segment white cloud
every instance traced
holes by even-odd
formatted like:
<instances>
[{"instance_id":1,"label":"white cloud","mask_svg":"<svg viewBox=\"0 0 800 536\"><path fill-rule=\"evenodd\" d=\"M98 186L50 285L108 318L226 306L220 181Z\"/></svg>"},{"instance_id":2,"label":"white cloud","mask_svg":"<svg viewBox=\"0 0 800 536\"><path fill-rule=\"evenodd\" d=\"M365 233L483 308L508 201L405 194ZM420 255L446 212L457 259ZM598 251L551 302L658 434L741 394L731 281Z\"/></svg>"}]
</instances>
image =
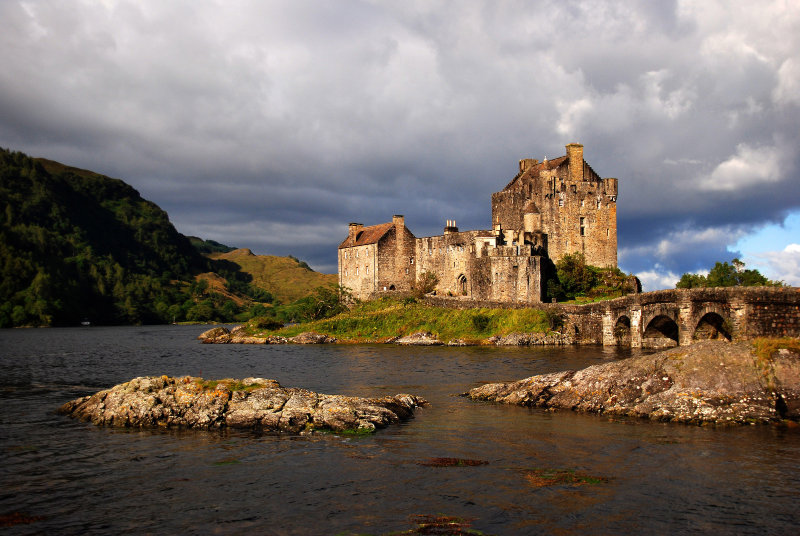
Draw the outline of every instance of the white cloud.
<instances>
[{"instance_id":1,"label":"white cloud","mask_svg":"<svg viewBox=\"0 0 800 536\"><path fill-rule=\"evenodd\" d=\"M782 164L782 155L780 150L774 146L755 147L741 142L736 148L736 154L731 156L717 166L708 177L701 181L701 185L705 190L714 191L730 191L777 182L783 178L786 169Z\"/></svg>"},{"instance_id":2,"label":"white cloud","mask_svg":"<svg viewBox=\"0 0 800 536\"><path fill-rule=\"evenodd\" d=\"M800 104L800 61L796 58L787 58L781 65L777 73L778 83L773 92L772 96L775 102L779 104Z\"/></svg>"},{"instance_id":3,"label":"white cloud","mask_svg":"<svg viewBox=\"0 0 800 536\"><path fill-rule=\"evenodd\" d=\"M680 276L669 270L667 270L659 264L655 264L652 270L643 271L636 274L642 283L642 287L644 292L655 290L674 288L680 277Z\"/></svg>"},{"instance_id":4,"label":"white cloud","mask_svg":"<svg viewBox=\"0 0 800 536\"><path fill-rule=\"evenodd\" d=\"M764 266L764 275L773 280L781 281L793 286L800 286L800 244L794 243L788 245L781 251L764 252L752 254L752 258Z\"/></svg>"}]
</instances>

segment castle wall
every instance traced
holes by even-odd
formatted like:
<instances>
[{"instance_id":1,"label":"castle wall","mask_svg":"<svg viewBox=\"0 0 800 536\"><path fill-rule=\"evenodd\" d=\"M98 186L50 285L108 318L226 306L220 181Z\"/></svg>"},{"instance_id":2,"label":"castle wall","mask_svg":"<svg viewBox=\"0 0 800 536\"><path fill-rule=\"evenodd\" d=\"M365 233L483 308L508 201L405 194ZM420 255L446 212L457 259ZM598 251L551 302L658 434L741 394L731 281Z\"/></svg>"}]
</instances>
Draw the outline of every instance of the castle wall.
<instances>
[{"instance_id":1,"label":"castle wall","mask_svg":"<svg viewBox=\"0 0 800 536\"><path fill-rule=\"evenodd\" d=\"M350 289L356 297L368 296L374 293L378 287L377 276L379 271L378 264L378 244L368 244L360 246L339 249L338 255L339 275L339 285Z\"/></svg>"}]
</instances>

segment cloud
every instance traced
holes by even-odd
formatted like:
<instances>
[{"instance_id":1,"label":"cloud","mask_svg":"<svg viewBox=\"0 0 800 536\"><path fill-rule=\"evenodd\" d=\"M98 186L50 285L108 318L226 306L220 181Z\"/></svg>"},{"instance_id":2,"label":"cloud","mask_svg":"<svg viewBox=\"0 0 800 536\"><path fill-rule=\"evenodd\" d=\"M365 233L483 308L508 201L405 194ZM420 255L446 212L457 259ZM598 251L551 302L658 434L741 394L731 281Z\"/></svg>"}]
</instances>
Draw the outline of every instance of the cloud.
<instances>
[{"instance_id":1,"label":"cloud","mask_svg":"<svg viewBox=\"0 0 800 536\"><path fill-rule=\"evenodd\" d=\"M792 286L800 286L800 244L794 243L789 244L781 251L764 252L752 255L753 260L764 266L764 274L772 280L781 281ZM747 263L751 259L746 259Z\"/></svg>"},{"instance_id":2,"label":"cloud","mask_svg":"<svg viewBox=\"0 0 800 536\"><path fill-rule=\"evenodd\" d=\"M561 2L477 1L457 6L417 1L391 3L349 0L333 3L236 0L225 4L188 1L0 2L0 63L0 145L122 178L167 210L179 230L266 253L287 252L320 266L335 266L337 246L349 220L378 223L404 212L408 226L419 236L439 234L445 219L457 219L462 229L490 227L490 196L515 176L519 158L559 157L568 142L583 142L587 161L600 175L620 178L618 225L621 261L626 269L647 273L684 273L730 258L729 246L750 229L779 221L800 208L800 90L800 7L788 2L633 2L587 1Z\"/></svg>"},{"instance_id":3,"label":"cloud","mask_svg":"<svg viewBox=\"0 0 800 536\"><path fill-rule=\"evenodd\" d=\"M752 147L743 143L736 146L736 154L730 157L716 167L707 178L700 181L703 189L713 191L733 191L755 186L761 186L765 183L775 183L781 180L783 168L781 152L775 147Z\"/></svg>"}]
</instances>

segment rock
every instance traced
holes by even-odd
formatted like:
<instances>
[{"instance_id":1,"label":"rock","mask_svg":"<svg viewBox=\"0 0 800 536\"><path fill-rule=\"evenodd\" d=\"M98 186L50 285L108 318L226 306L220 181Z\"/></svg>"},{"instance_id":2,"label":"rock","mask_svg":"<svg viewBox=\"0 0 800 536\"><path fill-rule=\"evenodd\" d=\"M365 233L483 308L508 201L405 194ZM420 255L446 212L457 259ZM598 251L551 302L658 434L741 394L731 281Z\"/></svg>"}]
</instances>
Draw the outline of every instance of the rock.
<instances>
[{"instance_id":1,"label":"rock","mask_svg":"<svg viewBox=\"0 0 800 536\"><path fill-rule=\"evenodd\" d=\"M500 346L521 346L544 345L564 345L573 344L573 339L568 335L556 332L552 332L547 334L541 333L522 333L517 332L504 336L494 336L489 338L487 342Z\"/></svg>"},{"instance_id":2,"label":"rock","mask_svg":"<svg viewBox=\"0 0 800 536\"><path fill-rule=\"evenodd\" d=\"M289 342L300 344L318 344L335 343L336 339L327 335L325 335L313 332L304 332L288 339Z\"/></svg>"},{"instance_id":3,"label":"rock","mask_svg":"<svg viewBox=\"0 0 800 536\"><path fill-rule=\"evenodd\" d=\"M398 338L395 342L396 344L405 345L415 345L426 346L443 345L443 342L434 337L430 332L418 332L411 335Z\"/></svg>"},{"instance_id":4,"label":"rock","mask_svg":"<svg viewBox=\"0 0 800 536\"><path fill-rule=\"evenodd\" d=\"M204 343L226 343L230 341L230 337L231 331L224 327L214 327L204 332L196 338L200 340Z\"/></svg>"},{"instance_id":5,"label":"rock","mask_svg":"<svg viewBox=\"0 0 800 536\"><path fill-rule=\"evenodd\" d=\"M765 361L757 359L750 342L705 341L655 354L595 365L579 371L566 371L535 376L515 382L487 384L463 394L469 398L535 407L572 409L580 411L644 417L656 420L700 424L738 424L775 421L788 418L800 420L800 353L782 349Z\"/></svg>"},{"instance_id":6,"label":"rock","mask_svg":"<svg viewBox=\"0 0 800 536\"><path fill-rule=\"evenodd\" d=\"M428 405L424 399L410 394L401 394L379 398L362 398L321 394L302 389L281 387L277 381L263 378L228 379L217 381L208 381L190 376L175 378L163 376L159 377L140 377L106 390L64 404L58 411L63 414L99 425L147 428L154 427L215 429L224 427L296 433L317 430L370 432L411 417L417 407Z\"/></svg>"}]
</instances>

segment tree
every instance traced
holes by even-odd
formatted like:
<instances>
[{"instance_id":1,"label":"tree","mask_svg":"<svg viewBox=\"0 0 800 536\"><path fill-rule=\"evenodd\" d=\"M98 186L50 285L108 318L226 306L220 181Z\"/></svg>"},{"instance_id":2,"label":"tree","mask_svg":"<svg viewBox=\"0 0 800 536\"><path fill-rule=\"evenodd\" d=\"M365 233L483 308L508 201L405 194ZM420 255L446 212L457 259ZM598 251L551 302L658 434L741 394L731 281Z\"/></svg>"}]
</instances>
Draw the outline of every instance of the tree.
<instances>
[{"instance_id":1,"label":"tree","mask_svg":"<svg viewBox=\"0 0 800 536\"><path fill-rule=\"evenodd\" d=\"M716 262L714 267L709 272L708 277L700 274L684 273L676 285L676 288L724 287L743 286L783 286L782 282L769 280L756 269L745 269L745 263L736 258L730 262Z\"/></svg>"},{"instance_id":2,"label":"tree","mask_svg":"<svg viewBox=\"0 0 800 536\"><path fill-rule=\"evenodd\" d=\"M424 295L434 291L439 283L439 278L434 272L424 271L420 275L413 287L413 294L418 298L422 298Z\"/></svg>"}]
</instances>

